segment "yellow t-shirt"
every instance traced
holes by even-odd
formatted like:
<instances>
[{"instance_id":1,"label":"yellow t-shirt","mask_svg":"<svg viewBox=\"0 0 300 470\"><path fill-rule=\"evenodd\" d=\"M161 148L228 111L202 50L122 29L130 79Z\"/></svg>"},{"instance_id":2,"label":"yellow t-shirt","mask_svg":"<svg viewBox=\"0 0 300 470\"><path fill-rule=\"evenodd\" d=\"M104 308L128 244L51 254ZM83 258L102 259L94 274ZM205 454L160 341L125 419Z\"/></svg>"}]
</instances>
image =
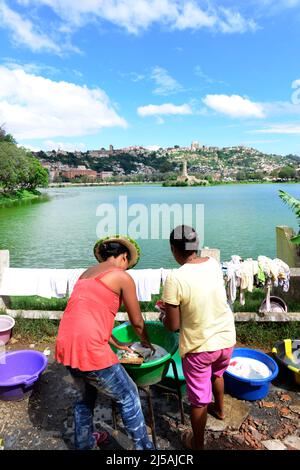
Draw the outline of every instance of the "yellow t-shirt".
<instances>
[{"instance_id":1,"label":"yellow t-shirt","mask_svg":"<svg viewBox=\"0 0 300 470\"><path fill-rule=\"evenodd\" d=\"M187 263L183 265L178 269L173 269L168 275L164 286L163 297L164 302L174 305L180 305L180 341L179 348L181 357L183 357L189 352L215 351L234 346L236 339L234 320L233 314L227 302L226 294L222 271L218 262L214 258L210 258L202 263Z\"/></svg>"}]
</instances>

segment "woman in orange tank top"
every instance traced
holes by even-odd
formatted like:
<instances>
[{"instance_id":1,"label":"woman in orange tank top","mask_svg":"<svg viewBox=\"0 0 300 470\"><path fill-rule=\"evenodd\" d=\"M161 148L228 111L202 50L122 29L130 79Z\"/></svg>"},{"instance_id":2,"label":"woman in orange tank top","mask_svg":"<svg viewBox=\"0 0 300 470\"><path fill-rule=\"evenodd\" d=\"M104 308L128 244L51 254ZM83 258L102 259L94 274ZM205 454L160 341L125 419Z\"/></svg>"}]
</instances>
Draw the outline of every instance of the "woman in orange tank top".
<instances>
[{"instance_id":1,"label":"woman in orange tank top","mask_svg":"<svg viewBox=\"0 0 300 470\"><path fill-rule=\"evenodd\" d=\"M125 271L136 264L139 256L135 245L125 237L114 237L102 242L95 244L94 253L100 263L87 269L77 282L71 295L60 323L56 345L55 359L65 365L75 379L84 385L85 393L82 401L76 404L74 412L75 430L75 448L83 450L94 448L104 436L100 433L93 432L93 414L98 390L104 393L114 400L119 407L125 428L133 440L136 450L153 449L153 445L148 437L137 388L135 384L120 363L116 354L111 350L110 343L118 349L130 350L129 345L125 343L121 343L112 336L115 318L121 304L124 303L130 321L142 344L147 347L153 348L149 340L137 298L135 284L131 277Z\"/></svg>"}]
</instances>

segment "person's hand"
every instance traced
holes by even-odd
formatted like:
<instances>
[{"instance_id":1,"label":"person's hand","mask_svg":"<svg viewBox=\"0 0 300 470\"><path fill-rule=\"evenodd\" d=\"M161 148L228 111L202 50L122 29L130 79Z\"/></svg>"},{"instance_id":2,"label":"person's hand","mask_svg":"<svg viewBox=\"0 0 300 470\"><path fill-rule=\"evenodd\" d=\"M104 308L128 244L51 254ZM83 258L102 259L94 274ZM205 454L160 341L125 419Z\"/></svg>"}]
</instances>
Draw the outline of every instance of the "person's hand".
<instances>
[{"instance_id":1,"label":"person's hand","mask_svg":"<svg viewBox=\"0 0 300 470\"><path fill-rule=\"evenodd\" d=\"M126 351L130 353L134 353L134 351L129 347L134 343L132 342L118 342L115 346L117 349Z\"/></svg>"},{"instance_id":2,"label":"person's hand","mask_svg":"<svg viewBox=\"0 0 300 470\"><path fill-rule=\"evenodd\" d=\"M154 355L156 350L155 349L151 343L147 341L141 341L141 344L143 347L151 349L152 353L151 351L151 355Z\"/></svg>"},{"instance_id":3,"label":"person's hand","mask_svg":"<svg viewBox=\"0 0 300 470\"><path fill-rule=\"evenodd\" d=\"M165 311L161 311L159 318L159 322L160 321L163 323L166 316L166 312Z\"/></svg>"}]
</instances>

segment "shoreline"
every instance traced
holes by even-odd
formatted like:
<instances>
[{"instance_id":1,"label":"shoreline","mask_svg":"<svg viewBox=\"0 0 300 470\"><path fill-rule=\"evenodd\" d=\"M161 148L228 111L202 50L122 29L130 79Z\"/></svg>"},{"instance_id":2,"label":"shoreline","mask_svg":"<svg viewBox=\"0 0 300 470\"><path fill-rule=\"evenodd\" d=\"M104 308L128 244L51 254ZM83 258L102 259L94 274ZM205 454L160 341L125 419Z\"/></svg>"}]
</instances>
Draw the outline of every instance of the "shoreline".
<instances>
[{"instance_id":1,"label":"shoreline","mask_svg":"<svg viewBox=\"0 0 300 470\"><path fill-rule=\"evenodd\" d=\"M0 193L0 208L3 208L11 206L19 203L26 202L30 202L36 200L40 198L45 198L45 194L43 194L39 191L35 190L21 190L5 195L4 195Z\"/></svg>"},{"instance_id":2,"label":"shoreline","mask_svg":"<svg viewBox=\"0 0 300 470\"><path fill-rule=\"evenodd\" d=\"M183 188L203 187L204 188L217 186L234 185L243 185L266 184L300 184L300 180L298 181L235 181L225 181L210 183L206 185L177 185L163 186L163 182L146 182L148 181L140 182L108 182L86 183L73 183L69 182L61 183L50 183L48 188L55 188L78 187L94 187L101 186L99 187L112 186L145 186L143 185L152 186Z\"/></svg>"}]
</instances>

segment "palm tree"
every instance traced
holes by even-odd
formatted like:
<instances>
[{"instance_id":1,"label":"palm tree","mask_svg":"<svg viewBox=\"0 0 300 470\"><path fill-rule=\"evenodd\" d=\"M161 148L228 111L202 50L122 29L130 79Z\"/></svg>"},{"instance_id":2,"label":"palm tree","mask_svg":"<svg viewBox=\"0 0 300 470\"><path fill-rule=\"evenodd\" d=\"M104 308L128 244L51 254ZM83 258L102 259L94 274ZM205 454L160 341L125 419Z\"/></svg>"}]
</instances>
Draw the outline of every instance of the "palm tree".
<instances>
[{"instance_id":1,"label":"palm tree","mask_svg":"<svg viewBox=\"0 0 300 470\"><path fill-rule=\"evenodd\" d=\"M292 209L296 216L297 220L299 224L299 230L297 235L292 238L291 237L291 242L295 244L300 245L300 200L299 200L282 190L279 190L279 196L283 201L286 204Z\"/></svg>"}]
</instances>

